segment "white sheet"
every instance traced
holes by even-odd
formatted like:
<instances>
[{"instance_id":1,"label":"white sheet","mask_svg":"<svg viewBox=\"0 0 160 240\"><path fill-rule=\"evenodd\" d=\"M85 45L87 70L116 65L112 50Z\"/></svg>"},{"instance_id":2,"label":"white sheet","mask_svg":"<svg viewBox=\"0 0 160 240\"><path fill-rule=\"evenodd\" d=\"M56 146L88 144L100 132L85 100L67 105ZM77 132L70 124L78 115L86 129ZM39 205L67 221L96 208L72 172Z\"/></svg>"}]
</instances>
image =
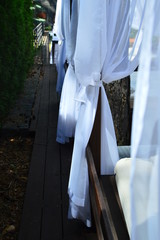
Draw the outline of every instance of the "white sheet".
<instances>
[{"instance_id":1,"label":"white sheet","mask_svg":"<svg viewBox=\"0 0 160 240\"><path fill-rule=\"evenodd\" d=\"M74 55L76 44L77 29L78 21L78 17L79 1L77 0L73 0L72 3L72 14L70 22L70 27L67 40L67 46L68 48L66 54L67 52L67 59L69 66L66 73L62 89L60 103L59 108L59 112L57 128L57 136L56 141L60 143L64 143L69 141L69 138L74 136L76 124L79 112L79 103L75 101L75 94L77 90L78 86L77 78L76 77L75 73L73 57ZM57 85L58 87L58 83L57 81Z\"/></svg>"},{"instance_id":2,"label":"white sheet","mask_svg":"<svg viewBox=\"0 0 160 240\"><path fill-rule=\"evenodd\" d=\"M139 3L134 0L132 2L133 6L130 10L129 1L125 0L113 1L115 0L101 0L101 4L98 0L89 0L85 1L80 1L76 46L74 57L75 74L79 85L75 98L80 102L80 110L77 121L74 146L69 183L69 196L72 203L70 209L72 214L72 206L74 205L77 212L76 214L75 211L73 217L82 215L81 213L84 206L87 214L83 220L86 224L90 218L90 208L86 209L85 202L89 194L88 173L85 154L85 150L89 140L93 125L96 111L99 92L99 87L102 87L102 98L101 147L102 145L101 152L101 174L112 174L114 171L114 167L119 158L117 148L112 118L110 112L109 106L105 94L102 81L109 82L124 77L132 72L137 65L138 54L133 56L134 50L129 56L129 36L135 7L133 3ZM139 41L134 44L139 48ZM141 38L140 34L138 34L138 40L142 39ZM140 21L139 26L142 26Z\"/></svg>"},{"instance_id":3,"label":"white sheet","mask_svg":"<svg viewBox=\"0 0 160 240\"><path fill-rule=\"evenodd\" d=\"M160 8L160 1L156 0L148 1L146 7L145 16L144 33L142 45L142 49L138 74L136 88L133 119L132 134L132 149L131 154L133 161L131 179L131 199L132 221L132 229L131 236L133 240L139 240L143 239L148 240L159 240L160 236L160 159L160 106L160 96L159 92L160 86L160 20L159 16ZM150 157L154 155L152 170L151 174L143 182L144 175L142 170L140 177L137 180L136 173L138 169L137 158L140 158L144 161L150 161ZM145 193L145 201L143 200L139 202L137 196L137 192L140 192L143 196ZM146 214L144 214L146 221L141 221L141 213L139 208ZM146 151L142 151L140 150L146 146ZM146 191L144 194L144 188ZM143 203L147 202L147 204Z\"/></svg>"}]
</instances>

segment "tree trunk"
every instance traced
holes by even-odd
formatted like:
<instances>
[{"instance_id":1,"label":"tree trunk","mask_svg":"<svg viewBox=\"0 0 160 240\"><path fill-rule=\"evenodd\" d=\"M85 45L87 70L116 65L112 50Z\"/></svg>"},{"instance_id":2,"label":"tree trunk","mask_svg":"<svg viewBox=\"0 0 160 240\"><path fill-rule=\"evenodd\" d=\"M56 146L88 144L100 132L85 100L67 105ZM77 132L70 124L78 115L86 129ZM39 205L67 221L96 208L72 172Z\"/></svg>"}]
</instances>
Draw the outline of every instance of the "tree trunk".
<instances>
[{"instance_id":1,"label":"tree trunk","mask_svg":"<svg viewBox=\"0 0 160 240\"><path fill-rule=\"evenodd\" d=\"M117 140L118 145L129 145L130 143L131 122L130 115L131 117L130 102L130 77L126 77L118 81L113 82L109 84L104 85L108 99L110 106L112 114Z\"/></svg>"}]
</instances>

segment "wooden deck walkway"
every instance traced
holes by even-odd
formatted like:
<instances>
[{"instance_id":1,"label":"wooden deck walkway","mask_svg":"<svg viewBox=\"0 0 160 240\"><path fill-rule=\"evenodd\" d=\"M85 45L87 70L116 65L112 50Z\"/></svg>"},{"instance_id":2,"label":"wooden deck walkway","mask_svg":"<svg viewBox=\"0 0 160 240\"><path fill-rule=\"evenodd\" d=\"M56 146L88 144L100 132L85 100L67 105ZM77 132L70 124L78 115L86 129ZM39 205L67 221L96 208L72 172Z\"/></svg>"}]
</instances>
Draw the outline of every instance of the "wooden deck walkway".
<instances>
[{"instance_id":1,"label":"wooden deck walkway","mask_svg":"<svg viewBox=\"0 0 160 240\"><path fill-rule=\"evenodd\" d=\"M28 181L25 198L21 223L19 236L19 240L97 240L95 229L91 228L91 229L86 228L84 224L76 220L68 220L67 216L68 212L68 200L67 187L71 160L72 148L72 143L61 145L56 142L56 133L58 109L59 100L56 91L56 68L54 64L49 64L48 40L42 50L44 58L43 64L44 72L44 76L40 83L40 89L36 99L35 108L36 117L31 123L31 131L35 131L35 138L32 155Z\"/></svg>"}]
</instances>

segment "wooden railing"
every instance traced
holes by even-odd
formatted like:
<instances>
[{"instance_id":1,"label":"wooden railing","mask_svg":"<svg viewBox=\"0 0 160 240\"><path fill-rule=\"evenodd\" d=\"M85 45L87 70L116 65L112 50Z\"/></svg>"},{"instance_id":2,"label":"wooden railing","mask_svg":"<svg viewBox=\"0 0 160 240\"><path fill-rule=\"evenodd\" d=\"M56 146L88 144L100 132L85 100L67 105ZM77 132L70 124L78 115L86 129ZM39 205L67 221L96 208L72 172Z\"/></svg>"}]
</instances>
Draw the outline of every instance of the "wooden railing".
<instances>
[{"instance_id":1,"label":"wooden railing","mask_svg":"<svg viewBox=\"0 0 160 240\"><path fill-rule=\"evenodd\" d=\"M39 23L33 30L34 41L33 42L34 47L38 48L41 44L42 40L43 32L43 24L41 23Z\"/></svg>"},{"instance_id":2,"label":"wooden railing","mask_svg":"<svg viewBox=\"0 0 160 240\"><path fill-rule=\"evenodd\" d=\"M101 153L100 149L101 149L100 143L101 115L101 102L100 97L101 93L100 92L97 111L95 120L91 136L86 151L89 172L90 186L90 194L92 209L93 214L97 231L98 240L129 240L129 236L124 217L119 197L115 179L115 175L108 175L100 176L100 161Z\"/></svg>"}]
</instances>

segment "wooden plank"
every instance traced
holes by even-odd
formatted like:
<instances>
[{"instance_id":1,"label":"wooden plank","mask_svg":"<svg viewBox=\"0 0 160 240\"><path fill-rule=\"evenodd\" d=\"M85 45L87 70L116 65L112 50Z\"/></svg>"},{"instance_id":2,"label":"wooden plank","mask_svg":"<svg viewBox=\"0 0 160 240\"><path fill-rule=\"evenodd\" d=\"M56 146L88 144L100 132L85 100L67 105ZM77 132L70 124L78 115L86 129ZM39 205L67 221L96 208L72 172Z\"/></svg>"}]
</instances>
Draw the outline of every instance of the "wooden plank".
<instances>
[{"instance_id":1,"label":"wooden plank","mask_svg":"<svg viewBox=\"0 0 160 240\"><path fill-rule=\"evenodd\" d=\"M47 140L48 132L46 128L42 127L38 126L40 127L37 127L37 129L35 137L35 144L40 145L46 145L47 144Z\"/></svg>"},{"instance_id":2,"label":"wooden plank","mask_svg":"<svg viewBox=\"0 0 160 240\"><path fill-rule=\"evenodd\" d=\"M64 239L78 239L78 236L81 236L82 223L76 220L69 220L68 217L69 198L68 193L68 184L70 168L71 163L72 151L72 143L68 143L64 145L61 144L60 146L61 154L61 173L62 191L62 200L63 206L62 204L63 210L63 235Z\"/></svg>"},{"instance_id":3,"label":"wooden plank","mask_svg":"<svg viewBox=\"0 0 160 240\"><path fill-rule=\"evenodd\" d=\"M37 126L36 133L37 131L35 138L35 143L38 144L47 144L47 136L48 130L47 132L48 123L49 105L49 71L50 71L49 67L46 66L45 68L43 82L42 91L41 95L39 111L38 116Z\"/></svg>"},{"instance_id":4,"label":"wooden plank","mask_svg":"<svg viewBox=\"0 0 160 240\"><path fill-rule=\"evenodd\" d=\"M58 113L59 107L58 103L59 103L57 96L56 89L56 84L57 76L55 66L51 66L53 67L50 67L49 79L50 83L48 84L50 84L49 97L49 121L48 123L50 127L57 127Z\"/></svg>"},{"instance_id":5,"label":"wooden plank","mask_svg":"<svg viewBox=\"0 0 160 240\"><path fill-rule=\"evenodd\" d=\"M62 177L62 186L63 204L63 239L66 240L71 240L69 239L78 240L97 240L97 235L95 230L93 227L89 228L85 226L85 224L81 221L74 219L68 219L68 206L69 206L67 190L68 184L68 179L66 175Z\"/></svg>"},{"instance_id":6,"label":"wooden plank","mask_svg":"<svg viewBox=\"0 0 160 240\"><path fill-rule=\"evenodd\" d=\"M61 151L61 172L62 192L62 197L63 217L63 239L66 240L72 240L70 239L77 240L82 240L80 239L87 240L97 240L97 237L96 232L94 228L87 228L83 222L75 219L68 219L68 215L69 199L67 191L68 189L68 182L70 169L72 153L73 146L73 142L72 141L69 143L64 145L60 145Z\"/></svg>"},{"instance_id":7,"label":"wooden plank","mask_svg":"<svg viewBox=\"0 0 160 240\"><path fill-rule=\"evenodd\" d=\"M48 90L48 120L47 131L46 166L45 170L44 193L44 203L42 223L42 231L41 240L62 239L62 204L61 183L61 179L60 172L61 174L60 163L60 152L59 145L56 141L56 122L57 118L56 117L58 113L58 106L55 91L55 79L52 78L55 70L53 66L46 66L47 70L47 76L49 89Z\"/></svg>"},{"instance_id":8,"label":"wooden plank","mask_svg":"<svg viewBox=\"0 0 160 240\"><path fill-rule=\"evenodd\" d=\"M40 105L39 110L37 127L47 127L48 125L48 113L49 97L49 68L47 65L44 69L44 76L42 82L43 80L43 85L41 94Z\"/></svg>"},{"instance_id":9,"label":"wooden plank","mask_svg":"<svg viewBox=\"0 0 160 240\"><path fill-rule=\"evenodd\" d=\"M112 217L114 224L118 237L119 240L124 240L130 239L129 236L125 220L119 197L114 175L102 176L101 175L100 180L101 188L102 190L105 202L107 201L107 202L109 206Z\"/></svg>"},{"instance_id":10,"label":"wooden plank","mask_svg":"<svg viewBox=\"0 0 160 240\"><path fill-rule=\"evenodd\" d=\"M60 164L60 152L59 145L56 141L56 124L58 112L58 107L55 90L55 77L53 80L54 72L55 70L53 66L46 66L47 70L47 77L49 86L48 97L48 112L47 141L46 164L45 172L44 191L44 205L43 212L42 227L42 231L41 240L62 239L62 213L61 180L60 171L61 173Z\"/></svg>"},{"instance_id":11,"label":"wooden plank","mask_svg":"<svg viewBox=\"0 0 160 240\"><path fill-rule=\"evenodd\" d=\"M42 229L41 240L45 240L62 239L62 210L61 191L61 184L60 175L55 176L52 172L51 163L48 163L48 166L46 166L45 187L44 185L44 205L43 210Z\"/></svg>"},{"instance_id":12,"label":"wooden plank","mask_svg":"<svg viewBox=\"0 0 160 240\"><path fill-rule=\"evenodd\" d=\"M82 237L83 227L84 227L82 222L75 219L68 219L68 215L69 199L67 192L68 186L68 176L64 175L63 174L62 183L62 198L63 216L63 235L64 239L74 239L75 236L75 240L78 239L78 235L80 237Z\"/></svg>"},{"instance_id":13,"label":"wooden plank","mask_svg":"<svg viewBox=\"0 0 160 240\"><path fill-rule=\"evenodd\" d=\"M103 239L101 235L101 230L103 231L104 239L117 239L121 240L126 239L124 240L130 239L129 236L126 225L120 201L118 194L118 192L115 181L115 176L113 175L107 176L101 176L98 178L95 167L92 154L89 147L87 147L87 157L90 176L90 182L91 198L93 206L93 211L96 223L98 239L100 240Z\"/></svg>"},{"instance_id":14,"label":"wooden plank","mask_svg":"<svg viewBox=\"0 0 160 240\"><path fill-rule=\"evenodd\" d=\"M61 169L62 167L61 171L62 175L67 175L69 178L70 169L71 165L71 161L73 148L73 142L74 141L70 140L70 143L62 144L60 144L61 160Z\"/></svg>"},{"instance_id":15,"label":"wooden plank","mask_svg":"<svg viewBox=\"0 0 160 240\"><path fill-rule=\"evenodd\" d=\"M113 240L117 240L118 238L114 225L113 221L107 201L104 201L104 197L102 192L98 177L94 163L93 157L90 149L88 145L86 152L89 170L90 180L92 183L94 194L95 199L98 213L99 217L101 223L103 223L103 231L104 239ZM102 239L99 237L98 235L99 239ZM98 224L97 227L98 229Z\"/></svg>"},{"instance_id":16,"label":"wooden plank","mask_svg":"<svg viewBox=\"0 0 160 240\"><path fill-rule=\"evenodd\" d=\"M69 236L64 236L63 240L85 240L83 236L80 236L76 234L75 235Z\"/></svg>"},{"instance_id":17,"label":"wooden plank","mask_svg":"<svg viewBox=\"0 0 160 240\"><path fill-rule=\"evenodd\" d=\"M38 87L35 100L32 112L32 117L29 130L31 131L35 131L37 126L38 116L40 104L41 93L42 87L42 81L40 78Z\"/></svg>"},{"instance_id":18,"label":"wooden plank","mask_svg":"<svg viewBox=\"0 0 160 240\"><path fill-rule=\"evenodd\" d=\"M90 183L90 196L92 208L94 219L97 232L98 240L104 240L104 238L101 226L99 212L97 208L94 192L93 186L91 181Z\"/></svg>"},{"instance_id":19,"label":"wooden plank","mask_svg":"<svg viewBox=\"0 0 160 240\"><path fill-rule=\"evenodd\" d=\"M59 143L56 142L56 131L57 131L56 127L50 127L48 128L47 139L47 145L52 145L52 147L55 147L55 145L57 150L55 151L60 151L59 148Z\"/></svg>"},{"instance_id":20,"label":"wooden plank","mask_svg":"<svg viewBox=\"0 0 160 240\"><path fill-rule=\"evenodd\" d=\"M98 175L100 175L100 167L101 151L101 88L99 91L99 96L97 109L96 114L95 120L91 135L89 142L89 146L90 146L92 152L95 165L96 169Z\"/></svg>"},{"instance_id":21,"label":"wooden plank","mask_svg":"<svg viewBox=\"0 0 160 240\"><path fill-rule=\"evenodd\" d=\"M46 157L46 148L47 138L48 130L47 132L48 114L48 101L49 83L47 77L47 70L45 76L44 74L43 82L41 90L40 97L37 126L36 131L34 146L31 159L30 172L29 172L27 188L24 205L19 237L19 240L28 240L37 239L37 240L41 238L41 229L43 202L44 184Z\"/></svg>"},{"instance_id":22,"label":"wooden plank","mask_svg":"<svg viewBox=\"0 0 160 240\"><path fill-rule=\"evenodd\" d=\"M44 69L44 76L41 83L41 87L39 90L39 98L37 104L37 120L33 128L36 132L35 136L34 147L31 160L30 170L26 194L21 225L19 237L19 240L39 240L62 239L62 206L61 181L60 157L59 144L55 142L56 136L56 122L55 117L58 112L57 102L57 97L55 93L55 84L56 78L52 79L52 75L54 75L55 67L53 66L46 65ZM44 53L44 58L49 61L44 51Z\"/></svg>"},{"instance_id":23,"label":"wooden plank","mask_svg":"<svg viewBox=\"0 0 160 240\"><path fill-rule=\"evenodd\" d=\"M41 145L36 145L35 143L33 150L31 161L30 170L28 178L28 182L25 197L21 222L19 237L19 240L31 240L40 239L41 231L41 220L42 214L43 200L42 202L43 196L44 172L45 162L45 158L46 150L45 146Z\"/></svg>"},{"instance_id":24,"label":"wooden plank","mask_svg":"<svg viewBox=\"0 0 160 240\"><path fill-rule=\"evenodd\" d=\"M68 220L68 196L67 191L73 143L66 144L65 151L60 152L60 144L55 142L56 136L56 131L58 108L57 104L58 100L55 90L56 80L53 66L45 65L44 74L42 85L37 113L37 120L35 130L36 130L35 139L30 168L30 172L28 182L25 200L21 225L19 237L19 240L35 240L66 239L82 240L89 239L89 234L92 240L95 235L91 231L87 232L86 228L81 221L73 220ZM44 61L48 62L48 55L44 53Z\"/></svg>"},{"instance_id":25,"label":"wooden plank","mask_svg":"<svg viewBox=\"0 0 160 240\"><path fill-rule=\"evenodd\" d=\"M99 179L104 179L104 178L100 176L100 165L101 149L100 151L101 141L100 137L101 133L101 92L99 96L98 104L95 121L91 136L89 143L89 147L87 147L87 157L89 169L90 177L90 191L92 204L92 208L97 229L98 239L102 240L104 234L104 239L129 239L129 237L124 220L124 217L120 208L120 201L118 201L117 190L112 177L112 185L111 182L111 177L105 176L105 187L103 189L103 184L100 184ZM103 230L103 235L102 233Z\"/></svg>"}]
</instances>

